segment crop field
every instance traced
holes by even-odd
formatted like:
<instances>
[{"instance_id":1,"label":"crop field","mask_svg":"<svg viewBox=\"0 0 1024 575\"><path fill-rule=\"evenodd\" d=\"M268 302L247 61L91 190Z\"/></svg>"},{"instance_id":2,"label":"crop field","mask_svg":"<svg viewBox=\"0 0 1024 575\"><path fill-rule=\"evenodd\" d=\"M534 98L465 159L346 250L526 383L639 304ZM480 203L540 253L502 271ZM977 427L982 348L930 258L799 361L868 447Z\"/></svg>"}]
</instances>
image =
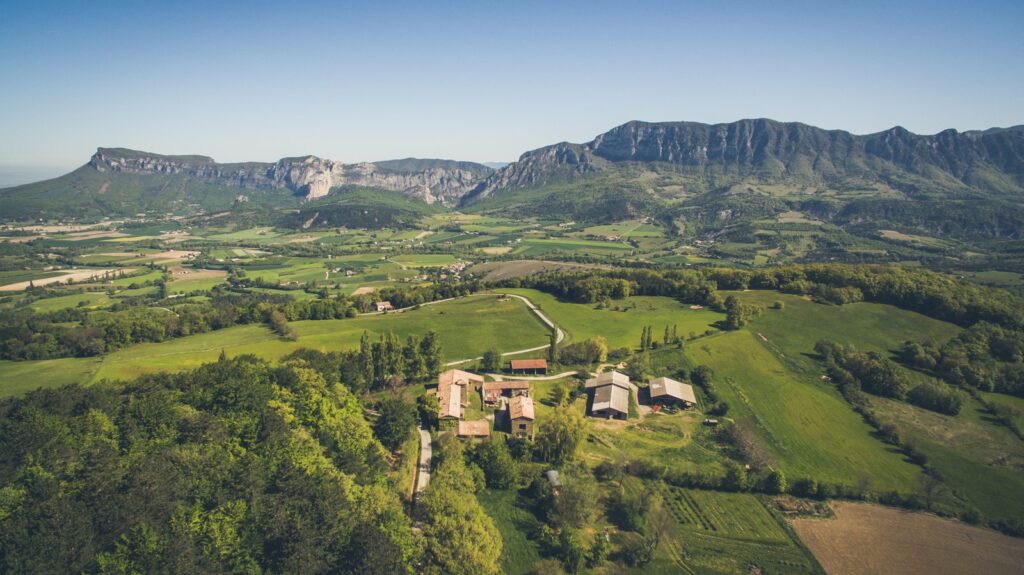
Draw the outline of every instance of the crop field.
<instances>
[{"instance_id":1,"label":"crop field","mask_svg":"<svg viewBox=\"0 0 1024 575\"><path fill-rule=\"evenodd\" d=\"M390 261L402 266L409 267L438 267L456 263L459 259L449 254L406 254L389 258Z\"/></svg>"},{"instance_id":2,"label":"crop field","mask_svg":"<svg viewBox=\"0 0 1024 575\"><path fill-rule=\"evenodd\" d=\"M937 575L971 573L1018 575L1024 570L1024 542L999 533L928 514L910 512L876 505L840 502L832 504L836 517L832 519L794 519L791 525L828 573L883 573L902 574L925 573Z\"/></svg>"},{"instance_id":3,"label":"crop field","mask_svg":"<svg viewBox=\"0 0 1024 575\"><path fill-rule=\"evenodd\" d=\"M616 242L566 238L533 238L525 239L513 250L513 254L525 257L534 257L553 252L570 252L600 256L607 256L626 255L634 249L627 244Z\"/></svg>"},{"instance_id":4,"label":"crop field","mask_svg":"<svg viewBox=\"0 0 1024 575\"><path fill-rule=\"evenodd\" d=\"M909 492L917 485L919 469L908 462L893 448L872 437L872 430L832 388L817 380L791 372L778 356L767 348L759 337L748 331L736 331L708 337L686 346L693 365L706 364L714 370L718 393L731 405L730 417L751 421L791 481L798 478L811 477L832 483L853 484L862 476L869 479L873 489Z\"/></svg>"},{"instance_id":5,"label":"crop field","mask_svg":"<svg viewBox=\"0 0 1024 575\"><path fill-rule=\"evenodd\" d=\"M705 309L695 311L673 299L665 297L636 296L613 301L610 309L596 309L595 304L581 304L561 302L550 294L530 289L509 289L504 291L528 297L576 341L598 336L604 337L607 341L609 349L624 347L635 348L639 346L641 333L644 326L652 325L654 338L659 340L666 325L676 325L678 336L686 338L690 333L702 334L724 318L724 314Z\"/></svg>"},{"instance_id":6,"label":"crop field","mask_svg":"<svg viewBox=\"0 0 1024 575\"><path fill-rule=\"evenodd\" d=\"M647 224L640 220L628 220L611 224L587 227L577 233L584 235L595 236L617 236L621 238L664 237L664 229L651 224Z\"/></svg>"},{"instance_id":7,"label":"crop field","mask_svg":"<svg viewBox=\"0 0 1024 575\"><path fill-rule=\"evenodd\" d=\"M678 524L678 535L663 546L656 558L643 573L729 573L752 572L751 565L766 573L820 573L821 571L809 553L796 542L791 532L755 495L692 490L672 487L659 485L665 505Z\"/></svg>"},{"instance_id":8,"label":"crop field","mask_svg":"<svg viewBox=\"0 0 1024 575\"><path fill-rule=\"evenodd\" d=\"M272 359L276 359L302 347L328 351L357 348L364 330L373 338L391 332L404 339L409 335L421 336L431 330L437 331L441 341L446 361L478 357L492 345L503 351L510 351L543 345L548 341L548 329L518 300L499 302L494 297L472 297L428 306L402 313L362 316L354 319L300 321L290 323L298 334L298 341L286 341L261 325L244 325L156 343L139 344L107 355L92 380L129 378L144 373L190 369L207 362L215 361L222 349L229 357L249 353Z\"/></svg>"}]
</instances>

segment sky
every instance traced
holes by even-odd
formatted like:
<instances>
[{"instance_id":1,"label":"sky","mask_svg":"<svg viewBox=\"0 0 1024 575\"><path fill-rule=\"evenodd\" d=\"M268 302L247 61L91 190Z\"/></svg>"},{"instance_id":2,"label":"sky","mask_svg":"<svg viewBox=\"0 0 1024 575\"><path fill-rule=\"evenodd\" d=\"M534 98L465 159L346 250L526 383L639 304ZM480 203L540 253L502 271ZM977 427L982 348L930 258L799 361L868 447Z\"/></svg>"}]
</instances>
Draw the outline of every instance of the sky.
<instances>
[{"instance_id":1,"label":"sky","mask_svg":"<svg viewBox=\"0 0 1024 575\"><path fill-rule=\"evenodd\" d=\"M0 180L61 172L85 163L97 147L126 147L167 154L204 154L221 161L273 161L281 157L311 154L347 162L410 157L437 157L486 162L515 160L522 152L561 141L582 142L629 120L723 122L762 117L860 133L876 132L898 125L920 134L1024 124L1024 1L949 2L933 0L839 3L815 1L521 1L373 2L93 1L0 0Z\"/></svg>"}]
</instances>

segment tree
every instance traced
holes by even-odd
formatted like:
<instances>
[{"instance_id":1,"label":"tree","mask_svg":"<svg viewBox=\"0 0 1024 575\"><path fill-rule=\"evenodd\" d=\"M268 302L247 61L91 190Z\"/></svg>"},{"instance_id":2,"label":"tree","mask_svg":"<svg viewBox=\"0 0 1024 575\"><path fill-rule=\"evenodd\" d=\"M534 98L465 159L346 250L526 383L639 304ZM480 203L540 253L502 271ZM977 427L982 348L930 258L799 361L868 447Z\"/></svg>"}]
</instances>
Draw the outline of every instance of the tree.
<instances>
[{"instance_id":1,"label":"tree","mask_svg":"<svg viewBox=\"0 0 1024 575\"><path fill-rule=\"evenodd\" d=\"M747 476L745 468L737 463L728 463L726 466L726 473L722 484L723 488L729 491L744 491L747 487Z\"/></svg>"},{"instance_id":2,"label":"tree","mask_svg":"<svg viewBox=\"0 0 1024 575\"><path fill-rule=\"evenodd\" d=\"M442 361L442 347L436 332L428 330L420 344L420 352L426 366L427 378L434 378L439 374L443 366Z\"/></svg>"},{"instance_id":3,"label":"tree","mask_svg":"<svg viewBox=\"0 0 1024 575\"><path fill-rule=\"evenodd\" d=\"M290 340L296 340L298 336L292 327L288 324L287 320L282 312L278 310L273 310L268 317L268 323L273 331L283 338Z\"/></svg>"},{"instance_id":4,"label":"tree","mask_svg":"<svg viewBox=\"0 0 1024 575\"><path fill-rule=\"evenodd\" d=\"M671 337L669 325L666 324L664 330L663 339L663 343L666 345L670 343L670 339Z\"/></svg>"},{"instance_id":5,"label":"tree","mask_svg":"<svg viewBox=\"0 0 1024 575\"><path fill-rule=\"evenodd\" d=\"M649 354L646 352L641 352L633 357L629 363L627 373L631 379L639 381L645 381L652 370Z\"/></svg>"},{"instance_id":6,"label":"tree","mask_svg":"<svg viewBox=\"0 0 1024 575\"><path fill-rule=\"evenodd\" d=\"M426 365L420 351L419 342L415 336L410 335L407 340L403 350L405 373L405 379L411 382L420 381L426 379Z\"/></svg>"},{"instance_id":7,"label":"tree","mask_svg":"<svg viewBox=\"0 0 1024 575\"><path fill-rule=\"evenodd\" d=\"M496 348L492 347L484 352L481 362L481 371L494 372L499 370L501 366L501 353Z\"/></svg>"},{"instance_id":8,"label":"tree","mask_svg":"<svg viewBox=\"0 0 1024 575\"><path fill-rule=\"evenodd\" d=\"M477 446L474 453L474 458L477 464L483 470L487 487L494 489L508 489L514 485L518 474L518 463L513 459L505 442L496 437Z\"/></svg>"},{"instance_id":9,"label":"tree","mask_svg":"<svg viewBox=\"0 0 1024 575\"><path fill-rule=\"evenodd\" d=\"M558 495L553 500L553 504L549 512L549 520L554 526L562 528L582 528L593 522L597 513L597 507L594 502L598 500L598 492L596 483L590 473L572 473L562 475L562 486Z\"/></svg>"},{"instance_id":10,"label":"tree","mask_svg":"<svg viewBox=\"0 0 1024 575\"><path fill-rule=\"evenodd\" d=\"M400 397L396 396L389 396L380 401L377 407L378 415L373 427L374 432L379 441L387 448L392 451L401 447L410 436L413 428L416 423L416 409Z\"/></svg>"},{"instance_id":11,"label":"tree","mask_svg":"<svg viewBox=\"0 0 1024 575\"><path fill-rule=\"evenodd\" d=\"M570 406L562 406L554 409L547 418L541 419L538 425L536 441L542 459L547 462L559 465L572 461L578 456L579 451L589 432L588 424L581 413Z\"/></svg>"},{"instance_id":12,"label":"tree","mask_svg":"<svg viewBox=\"0 0 1024 575\"><path fill-rule=\"evenodd\" d=\"M765 489L768 493L775 494L780 494L785 492L787 487L785 476L781 469L775 469L770 471L765 480Z\"/></svg>"}]
</instances>

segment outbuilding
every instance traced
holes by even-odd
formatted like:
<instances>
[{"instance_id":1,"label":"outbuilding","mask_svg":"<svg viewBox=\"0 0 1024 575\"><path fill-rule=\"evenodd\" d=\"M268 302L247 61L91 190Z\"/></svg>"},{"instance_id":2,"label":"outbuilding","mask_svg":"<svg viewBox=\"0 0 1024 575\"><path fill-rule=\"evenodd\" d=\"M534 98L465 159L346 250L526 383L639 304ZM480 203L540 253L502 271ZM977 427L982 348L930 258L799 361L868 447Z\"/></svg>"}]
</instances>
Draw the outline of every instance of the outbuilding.
<instances>
[{"instance_id":1,"label":"outbuilding","mask_svg":"<svg viewBox=\"0 0 1024 575\"><path fill-rule=\"evenodd\" d=\"M630 390L630 381L628 376L616 371L609 371L600 374L586 382L585 386L588 391L592 392L591 415L597 417L624 419L628 418L628 413Z\"/></svg>"},{"instance_id":2,"label":"outbuilding","mask_svg":"<svg viewBox=\"0 0 1024 575\"><path fill-rule=\"evenodd\" d=\"M650 381L649 388L651 403L655 405L675 405L679 407L686 408L692 407L696 405L696 397L692 386L666 377L660 377Z\"/></svg>"},{"instance_id":3,"label":"outbuilding","mask_svg":"<svg viewBox=\"0 0 1024 575\"><path fill-rule=\"evenodd\" d=\"M527 359L511 360L510 365L511 371L514 373L533 374L546 374L548 367L547 360L542 358L536 358L534 359Z\"/></svg>"},{"instance_id":4,"label":"outbuilding","mask_svg":"<svg viewBox=\"0 0 1024 575\"><path fill-rule=\"evenodd\" d=\"M515 396L510 399L508 405L508 416L511 428L511 433L516 436L533 439L534 435L534 426L535 414L533 400L530 396Z\"/></svg>"}]
</instances>

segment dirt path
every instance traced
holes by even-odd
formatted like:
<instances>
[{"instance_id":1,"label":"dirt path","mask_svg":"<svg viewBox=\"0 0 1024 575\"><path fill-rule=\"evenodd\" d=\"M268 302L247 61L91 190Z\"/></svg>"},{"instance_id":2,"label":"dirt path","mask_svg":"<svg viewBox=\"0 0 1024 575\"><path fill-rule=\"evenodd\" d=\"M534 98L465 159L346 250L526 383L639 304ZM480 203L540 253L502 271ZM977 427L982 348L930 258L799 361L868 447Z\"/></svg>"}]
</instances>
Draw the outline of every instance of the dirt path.
<instances>
[{"instance_id":1,"label":"dirt path","mask_svg":"<svg viewBox=\"0 0 1024 575\"><path fill-rule=\"evenodd\" d=\"M485 374L491 377L496 381L504 381L506 377L511 381L548 381L560 379L576 375L579 371L568 371L553 375L543 376L508 376L500 374L495 374L493 373Z\"/></svg>"}]
</instances>

